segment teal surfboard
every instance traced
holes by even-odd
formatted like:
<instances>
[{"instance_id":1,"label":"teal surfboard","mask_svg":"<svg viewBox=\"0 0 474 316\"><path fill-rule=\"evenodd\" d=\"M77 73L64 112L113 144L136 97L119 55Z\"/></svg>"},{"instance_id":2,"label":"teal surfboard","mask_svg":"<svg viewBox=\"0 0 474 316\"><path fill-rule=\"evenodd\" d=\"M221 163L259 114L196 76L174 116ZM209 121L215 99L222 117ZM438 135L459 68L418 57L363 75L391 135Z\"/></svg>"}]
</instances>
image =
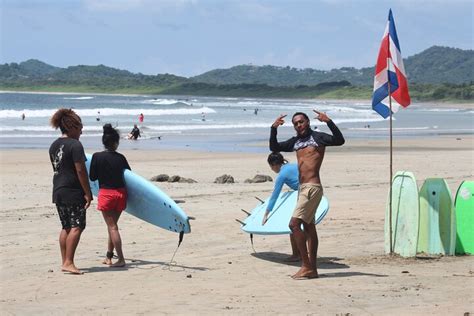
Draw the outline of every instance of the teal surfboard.
<instances>
[{"instance_id":1,"label":"teal surfboard","mask_svg":"<svg viewBox=\"0 0 474 316\"><path fill-rule=\"evenodd\" d=\"M264 235L291 234L291 232L288 225L296 205L298 193L297 191L281 192L272 211L269 215L266 223L262 227L262 220L268 204L269 198L252 210L251 215L244 220L241 229L248 233ZM329 210L329 203L326 197L323 196L316 212L315 219L316 225L322 220Z\"/></svg>"},{"instance_id":2,"label":"teal surfboard","mask_svg":"<svg viewBox=\"0 0 474 316\"><path fill-rule=\"evenodd\" d=\"M457 191L455 199L456 225L456 243L455 254L474 254L474 181L463 181Z\"/></svg>"},{"instance_id":3,"label":"teal surfboard","mask_svg":"<svg viewBox=\"0 0 474 316\"><path fill-rule=\"evenodd\" d=\"M417 251L433 255L454 255L456 240L456 222L454 209L451 192L445 180L440 178L430 178L425 180L420 190L420 211L419 234Z\"/></svg>"},{"instance_id":4,"label":"teal surfboard","mask_svg":"<svg viewBox=\"0 0 474 316\"><path fill-rule=\"evenodd\" d=\"M394 253L398 254L404 257L411 257L416 256L418 235L419 207L419 201L418 190L415 178L411 172L403 171L399 171L394 176L392 182L392 246ZM385 252L390 254L390 250L389 209L389 197L387 201L385 219Z\"/></svg>"},{"instance_id":5,"label":"teal surfboard","mask_svg":"<svg viewBox=\"0 0 474 316\"><path fill-rule=\"evenodd\" d=\"M124 178L128 196L126 212L151 224L173 232L182 233L190 233L191 230L189 222L189 218L181 208L167 195L149 181L129 170L125 170L124 174ZM98 181L90 181L90 185L92 190L93 195L97 196L99 189ZM89 173L92 156L87 154L86 166Z\"/></svg>"}]
</instances>

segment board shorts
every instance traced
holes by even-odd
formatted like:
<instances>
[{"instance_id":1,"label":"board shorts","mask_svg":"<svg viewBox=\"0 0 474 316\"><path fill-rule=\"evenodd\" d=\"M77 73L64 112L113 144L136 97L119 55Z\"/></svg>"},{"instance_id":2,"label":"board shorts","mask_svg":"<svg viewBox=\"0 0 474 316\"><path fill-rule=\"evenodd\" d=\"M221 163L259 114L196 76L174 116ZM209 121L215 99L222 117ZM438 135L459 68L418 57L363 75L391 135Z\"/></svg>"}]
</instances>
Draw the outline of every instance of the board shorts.
<instances>
[{"instance_id":1,"label":"board shorts","mask_svg":"<svg viewBox=\"0 0 474 316\"><path fill-rule=\"evenodd\" d=\"M100 188L98 195L98 203L97 210L102 211L122 211L126 208L127 204L127 192L125 188L109 189L104 188Z\"/></svg>"},{"instance_id":2,"label":"board shorts","mask_svg":"<svg viewBox=\"0 0 474 316\"><path fill-rule=\"evenodd\" d=\"M64 204L56 204L57 209L60 220L62 225L62 229L66 230L72 228L78 227L82 230L84 230L86 226L86 210L83 205L77 204L66 205Z\"/></svg>"},{"instance_id":3,"label":"board shorts","mask_svg":"<svg viewBox=\"0 0 474 316\"><path fill-rule=\"evenodd\" d=\"M319 205L323 195L323 189L321 184L306 183L299 186L297 204L294 211L292 217L300 219L309 224L314 223L316 210Z\"/></svg>"}]
</instances>

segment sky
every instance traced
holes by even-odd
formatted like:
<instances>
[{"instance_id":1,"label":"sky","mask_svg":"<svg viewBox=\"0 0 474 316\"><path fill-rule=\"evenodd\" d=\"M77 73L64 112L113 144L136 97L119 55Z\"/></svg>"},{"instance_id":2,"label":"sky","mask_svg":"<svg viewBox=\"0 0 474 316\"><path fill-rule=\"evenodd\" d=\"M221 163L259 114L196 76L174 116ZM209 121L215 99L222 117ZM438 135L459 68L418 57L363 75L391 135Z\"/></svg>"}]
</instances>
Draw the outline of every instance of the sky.
<instances>
[{"instance_id":1,"label":"sky","mask_svg":"<svg viewBox=\"0 0 474 316\"><path fill-rule=\"evenodd\" d=\"M102 64L112 67L147 74L169 73L188 77L197 75L213 69L230 67L243 64L285 66L326 70L343 67L369 67L374 66L390 8L393 12L403 58L409 57L435 45L473 49L473 22L474 0L322 0L303 1L299 0L67 0L0 0L0 63L20 62L34 58L59 67Z\"/></svg>"}]
</instances>

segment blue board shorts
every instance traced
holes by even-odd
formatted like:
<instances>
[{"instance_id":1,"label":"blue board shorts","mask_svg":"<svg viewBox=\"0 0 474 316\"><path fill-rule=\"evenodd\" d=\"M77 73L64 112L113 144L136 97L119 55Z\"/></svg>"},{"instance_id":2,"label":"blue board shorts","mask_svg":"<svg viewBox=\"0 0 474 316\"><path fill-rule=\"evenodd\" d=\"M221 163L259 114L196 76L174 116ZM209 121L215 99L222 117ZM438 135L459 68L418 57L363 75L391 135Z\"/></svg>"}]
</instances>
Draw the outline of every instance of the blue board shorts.
<instances>
[{"instance_id":1,"label":"blue board shorts","mask_svg":"<svg viewBox=\"0 0 474 316\"><path fill-rule=\"evenodd\" d=\"M83 205L71 204L73 205L56 204L57 209L60 220L62 225L62 229L68 229L76 227L81 228L79 229L84 230L86 226L86 210Z\"/></svg>"}]
</instances>

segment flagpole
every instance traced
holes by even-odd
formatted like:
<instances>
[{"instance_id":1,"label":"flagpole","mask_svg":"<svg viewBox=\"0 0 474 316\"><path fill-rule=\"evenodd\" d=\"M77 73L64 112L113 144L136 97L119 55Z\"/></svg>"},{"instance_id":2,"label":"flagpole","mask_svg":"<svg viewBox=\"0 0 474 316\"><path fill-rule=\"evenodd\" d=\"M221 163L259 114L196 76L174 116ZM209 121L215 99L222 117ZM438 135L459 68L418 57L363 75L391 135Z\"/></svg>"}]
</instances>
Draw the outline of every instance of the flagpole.
<instances>
[{"instance_id":1,"label":"flagpole","mask_svg":"<svg viewBox=\"0 0 474 316\"><path fill-rule=\"evenodd\" d=\"M388 80L388 93L389 99L390 121L390 179L389 202L389 219L390 247L390 255L393 255L393 250L392 226L392 189L393 167L393 147L392 126L392 108L391 91L390 80Z\"/></svg>"}]
</instances>

